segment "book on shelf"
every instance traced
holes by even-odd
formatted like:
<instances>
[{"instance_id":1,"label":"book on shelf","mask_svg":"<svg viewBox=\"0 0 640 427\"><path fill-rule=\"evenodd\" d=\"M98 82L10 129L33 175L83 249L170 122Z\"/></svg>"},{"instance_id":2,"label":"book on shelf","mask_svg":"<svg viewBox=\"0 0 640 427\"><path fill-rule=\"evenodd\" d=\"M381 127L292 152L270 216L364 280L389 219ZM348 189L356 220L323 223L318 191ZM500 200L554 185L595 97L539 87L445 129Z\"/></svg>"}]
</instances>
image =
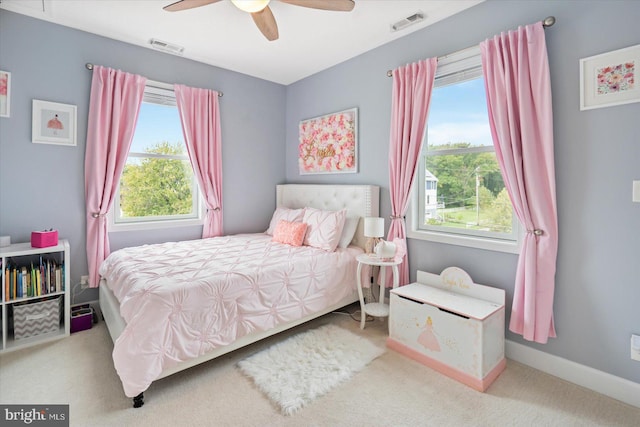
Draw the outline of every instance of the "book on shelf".
<instances>
[{"instance_id":1,"label":"book on shelf","mask_svg":"<svg viewBox=\"0 0 640 427\"><path fill-rule=\"evenodd\" d=\"M9 300L9 296L11 291L10 284L11 286L10 275L10 271L8 267L6 267L5 270L4 281L5 291L4 296L5 294L5 300Z\"/></svg>"},{"instance_id":2,"label":"book on shelf","mask_svg":"<svg viewBox=\"0 0 640 427\"><path fill-rule=\"evenodd\" d=\"M60 292L62 289L62 269L60 266L56 266L55 269L55 288L56 292Z\"/></svg>"},{"instance_id":3,"label":"book on shelf","mask_svg":"<svg viewBox=\"0 0 640 427\"><path fill-rule=\"evenodd\" d=\"M4 293L5 301L11 301L26 298L44 296L50 294L64 291L64 263L60 263L54 259L42 256L37 260L32 260L21 262L20 258L6 260L4 271L0 268L4 273Z\"/></svg>"}]
</instances>

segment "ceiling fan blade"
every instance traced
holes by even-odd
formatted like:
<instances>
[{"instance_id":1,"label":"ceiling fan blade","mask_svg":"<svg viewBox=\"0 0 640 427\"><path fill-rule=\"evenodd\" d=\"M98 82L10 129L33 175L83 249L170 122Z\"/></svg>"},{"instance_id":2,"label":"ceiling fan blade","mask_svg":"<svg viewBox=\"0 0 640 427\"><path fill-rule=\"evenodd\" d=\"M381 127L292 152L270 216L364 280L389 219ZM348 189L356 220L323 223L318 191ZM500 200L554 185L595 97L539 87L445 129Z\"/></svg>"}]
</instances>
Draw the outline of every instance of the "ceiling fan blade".
<instances>
[{"instance_id":1,"label":"ceiling fan blade","mask_svg":"<svg viewBox=\"0 0 640 427\"><path fill-rule=\"evenodd\" d=\"M277 40L279 36L277 24L273 15L273 14L268 6L262 10L258 12L250 13L256 25L266 38L270 41Z\"/></svg>"},{"instance_id":2,"label":"ceiling fan blade","mask_svg":"<svg viewBox=\"0 0 640 427\"><path fill-rule=\"evenodd\" d=\"M280 0L281 2L286 3L293 5L306 7L316 9L326 10L333 11L343 11L347 12L353 10L355 3L353 0Z\"/></svg>"},{"instance_id":3,"label":"ceiling fan blade","mask_svg":"<svg viewBox=\"0 0 640 427\"><path fill-rule=\"evenodd\" d=\"M180 11L194 8L214 3L221 1L219 0L181 0L163 7L163 10L171 12Z\"/></svg>"}]
</instances>

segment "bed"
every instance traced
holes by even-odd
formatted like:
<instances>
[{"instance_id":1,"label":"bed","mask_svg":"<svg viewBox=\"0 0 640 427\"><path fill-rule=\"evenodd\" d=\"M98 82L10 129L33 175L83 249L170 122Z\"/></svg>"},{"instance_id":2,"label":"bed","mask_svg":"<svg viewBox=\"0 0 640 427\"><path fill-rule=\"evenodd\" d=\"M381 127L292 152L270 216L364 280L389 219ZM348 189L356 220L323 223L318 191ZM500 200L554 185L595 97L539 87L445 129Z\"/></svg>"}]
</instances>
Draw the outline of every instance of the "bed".
<instances>
[{"instance_id":1,"label":"bed","mask_svg":"<svg viewBox=\"0 0 640 427\"><path fill-rule=\"evenodd\" d=\"M242 234L182 242L173 242L122 249L111 254L101 265L100 308L114 343L113 360L127 396L133 398L134 407L143 406L144 392L152 382L222 355L358 301L355 257L362 252L365 245L362 217L378 216L379 187L368 185L320 185L287 184L276 187L276 210L266 233ZM342 214L355 230L352 240L343 234L339 246L332 250L318 246L307 230L304 245L299 247L275 242L273 227L278 213L290 214L296 212L325 214L332 218Z\"/></svg>"}]
</instances>

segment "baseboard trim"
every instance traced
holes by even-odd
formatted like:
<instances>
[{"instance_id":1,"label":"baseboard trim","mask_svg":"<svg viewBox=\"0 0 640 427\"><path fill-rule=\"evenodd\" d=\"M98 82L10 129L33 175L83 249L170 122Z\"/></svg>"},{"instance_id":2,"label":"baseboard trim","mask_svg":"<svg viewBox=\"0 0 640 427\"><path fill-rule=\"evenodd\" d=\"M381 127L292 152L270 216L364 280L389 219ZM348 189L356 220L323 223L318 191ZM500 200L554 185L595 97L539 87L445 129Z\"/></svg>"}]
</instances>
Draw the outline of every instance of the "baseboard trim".
<instances>
[{"instance_id":1,"label":"baseboard trim","mask_svg":"<svg viewBox=\"0 0 640 427\"><path fill-rule=\"evenodd\" d=\"M640 384L624 379L566 359L543 352L506 339L505 344L505 354L507 358L526 365L546 373L631 405L640 408Z\"/></svg>"}]
</instances>

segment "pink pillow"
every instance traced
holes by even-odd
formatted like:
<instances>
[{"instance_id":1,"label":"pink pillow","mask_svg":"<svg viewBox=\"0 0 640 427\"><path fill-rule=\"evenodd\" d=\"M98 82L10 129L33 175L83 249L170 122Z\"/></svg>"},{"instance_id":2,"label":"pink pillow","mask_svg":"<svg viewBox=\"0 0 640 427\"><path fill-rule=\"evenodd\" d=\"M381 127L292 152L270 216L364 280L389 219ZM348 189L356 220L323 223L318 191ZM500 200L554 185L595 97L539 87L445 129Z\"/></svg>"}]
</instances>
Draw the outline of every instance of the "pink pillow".
<instances>
[{"instance_id":1,"label":"pink pillow","mask_svg":"<svg viewBox=\"0 0 640 427\"><path fill-rule=\"evenodd\" d=\"M325 211L306 207L303 222L308 225L308 231L304 240L304 244L310 246L319 248L331 252L335 251L340 239L345 222L346 216L346 210L336 211Z\"/></svg>"},{"instance_id":2,"label":"pink pillow","mask_svg":"<svg viewBox=\"0 0 640 427\"><path fill-rule=\"evenodd\" d=\"M307 228L307 224L300 222L292 222L280 220L274 230L272 241L273 241L294 246L302 246Z\"/></svg>"},{"instance_id":3,"label":"pink pillow","mask_svg":"<svg viewBox=\"0 0 640 427\"><path fill-rule=\"evenodd\" d=\"M265 234L273 235L276 227L281 220L292 222L299 222L303 220L305 208L297 209L292 209L280 207L275 210L272 217L269 227Z\"/></svg>"}]
</instances>

